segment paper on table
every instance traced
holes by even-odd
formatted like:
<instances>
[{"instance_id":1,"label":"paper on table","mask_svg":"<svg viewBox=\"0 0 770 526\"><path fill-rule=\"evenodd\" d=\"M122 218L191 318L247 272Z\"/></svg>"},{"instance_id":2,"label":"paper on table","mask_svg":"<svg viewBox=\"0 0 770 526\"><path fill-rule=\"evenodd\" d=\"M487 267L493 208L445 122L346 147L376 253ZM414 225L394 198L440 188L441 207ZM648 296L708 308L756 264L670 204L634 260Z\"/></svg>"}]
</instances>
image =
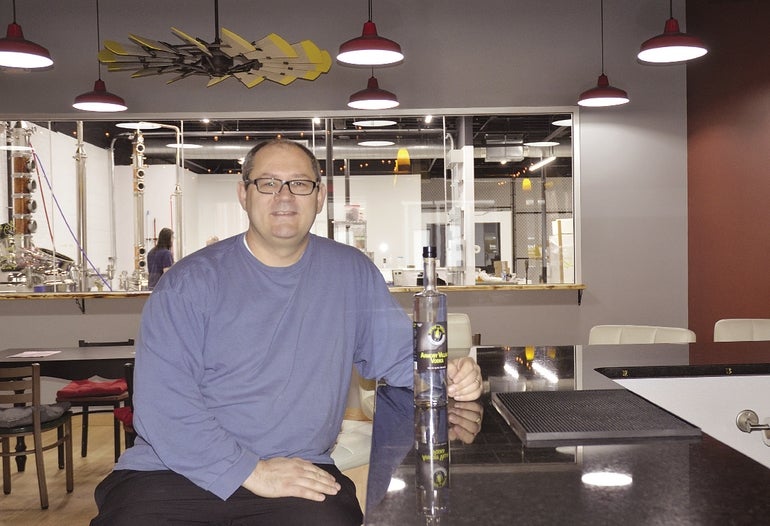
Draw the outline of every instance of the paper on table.
<instances>
[{"instance_id":1,"label":"paper on table","mask_svg":"<svg viewBox=\"0 0 770 526\"><path fill-rule=\"evenodd\" d=\"M30 358L45 357L53 355L62 352L57 350L47 351L37 350L35 351L26 351L12 355L7 358Z\"/></svg>"}]
</instances>

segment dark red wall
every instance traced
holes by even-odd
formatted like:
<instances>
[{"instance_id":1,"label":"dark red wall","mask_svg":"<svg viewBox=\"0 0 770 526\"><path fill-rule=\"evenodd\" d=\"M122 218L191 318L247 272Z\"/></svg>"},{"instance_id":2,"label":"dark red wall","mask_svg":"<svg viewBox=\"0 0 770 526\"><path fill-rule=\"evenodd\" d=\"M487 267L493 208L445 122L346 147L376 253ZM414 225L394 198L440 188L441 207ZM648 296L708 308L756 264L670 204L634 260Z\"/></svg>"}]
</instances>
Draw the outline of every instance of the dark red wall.
<instances>
[{"instance_id":1,"label":"dark red wall","mask_svg":"<svg viewBox=\"0 0 770 526\"><path fill-rule=\"evenodd\" d=\"M689 0L687 4L687 32L705 39L711 53L687 66L688 131L689 327L696 332L698 342L691 346L691 363L770 362L770 353L758 350L717 348L713 343L713 325L720 318L770 318L770 2L766 0Z\"/></svg>"}]
</instances>

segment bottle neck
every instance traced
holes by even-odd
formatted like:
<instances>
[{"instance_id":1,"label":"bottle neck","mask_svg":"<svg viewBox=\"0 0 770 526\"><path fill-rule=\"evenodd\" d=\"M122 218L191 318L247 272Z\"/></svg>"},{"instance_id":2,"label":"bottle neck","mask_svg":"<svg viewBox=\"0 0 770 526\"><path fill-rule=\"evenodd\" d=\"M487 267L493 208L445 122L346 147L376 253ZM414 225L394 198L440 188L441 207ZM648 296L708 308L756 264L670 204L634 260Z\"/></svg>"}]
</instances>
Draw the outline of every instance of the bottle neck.
<instances>
[{"instance_id":1,"label":"bottle neck","mask_svg":"<svg viewBox=\"0 0 770 526\"><path fill-rule=\"evenodd\" d=\"M424 258L424 262L423 283L424 290L430 290L435 291L437 279L436 278L436 258Z\"/></svg>"}]
</instances>

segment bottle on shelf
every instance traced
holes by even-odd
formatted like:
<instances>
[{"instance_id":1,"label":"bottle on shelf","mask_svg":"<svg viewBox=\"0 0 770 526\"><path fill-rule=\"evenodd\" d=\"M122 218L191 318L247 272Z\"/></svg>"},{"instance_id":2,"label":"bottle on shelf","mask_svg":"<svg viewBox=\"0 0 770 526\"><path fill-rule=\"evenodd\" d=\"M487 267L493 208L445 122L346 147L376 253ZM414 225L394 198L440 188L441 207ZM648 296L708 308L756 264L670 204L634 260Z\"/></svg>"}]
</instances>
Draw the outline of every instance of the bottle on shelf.
<instances>
[{"instance_id":1,"label":"bottle on shelf","mask_svg":"<svg viewBox=\"0 0 770 526\"><path fill-rule=\"evenodd\" d=\"M423 247L424 266L423 279L423 290L414 296L413 315L414 375L414 395L416 404L424 406L438 406L447 404L447 365L448 357L447 334L447 316L446 295L436 289L436 247Z\"/></svg>"}]
</instances>

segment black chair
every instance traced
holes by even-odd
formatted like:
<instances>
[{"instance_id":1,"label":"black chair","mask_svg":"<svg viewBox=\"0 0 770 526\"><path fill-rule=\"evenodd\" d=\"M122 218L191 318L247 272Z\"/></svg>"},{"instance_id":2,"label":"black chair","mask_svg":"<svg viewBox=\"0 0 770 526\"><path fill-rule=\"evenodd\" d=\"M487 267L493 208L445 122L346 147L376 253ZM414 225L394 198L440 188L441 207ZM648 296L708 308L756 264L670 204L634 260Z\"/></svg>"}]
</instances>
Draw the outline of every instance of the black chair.
<instances>
[{"instance_id":1,"label":"black chair","mask_svg":"<svg viewBox=\"0 0 770 526\"><path fill-rule=\"evenodd\" d=\"M39 364L35 363L27 366L0 368L0 405L12 405L0 411L0 433L3 479L3 490L6 495L11 493L10 458L14 457L18 458L34 453L39 488L41 508L46 510L49 505L43 451L58 447L60 455L60 467L65 467L65 478L66 490L69 494L74 488L73 473L71 413L67 404L40 404L40 373ZM22 438L32 436L34 444L33 450L19 449L11 451L10 438ZM45 444L44 439L47 431L56 431L56 440Z\"/></svg>"},{"instance_id":2,"label":"black chair","mask_svg":"<svg viewBox=\"0 0 770 526\"><path fill-rule=\"evenodd\" d=\"M125 405L129 398L128 387L124 378L105 381L77 380L72 382L57 392L56 402L69 402L72 406L81 408L82 422L81 457L87 457L89 413L98 412L108 412L113 413L115 409ZM124 341L94 342L79 340L79 347L128 346L134 345L134 339L129 339ZM114 421L114 456L116 463L121 453L120 428L120 422ZM91 407L102 407L102 409L92 410Z\"/></svg>"}]
</instances>

